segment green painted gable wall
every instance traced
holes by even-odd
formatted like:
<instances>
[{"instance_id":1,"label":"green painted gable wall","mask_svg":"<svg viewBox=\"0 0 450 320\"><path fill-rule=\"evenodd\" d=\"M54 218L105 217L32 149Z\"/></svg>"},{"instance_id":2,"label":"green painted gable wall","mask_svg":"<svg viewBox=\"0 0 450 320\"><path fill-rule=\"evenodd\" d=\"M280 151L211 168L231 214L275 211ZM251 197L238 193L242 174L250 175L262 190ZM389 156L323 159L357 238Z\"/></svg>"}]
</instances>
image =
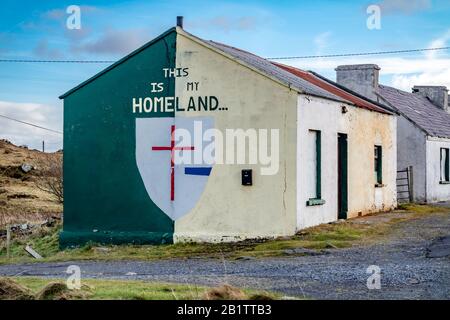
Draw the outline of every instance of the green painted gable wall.
<instances>
[{"instance_id":1,"label":"green painted gable wall","mask_svg":"<svg viewBox=\"0 0 450 320\"><path fill-rule=\"evenodd\" d=\"M135 155L135 127L136 117L145 117L145 115L132 113L132 97L152 97L150 90L150 82L164 82L166 90L162 93L154 93L159 96L174 96L174 78L164 78L162 68L173 68L175 64L176 42L176 32L172 31L155 40L151 45L133 55L64 97L64 224L60 239L60 246L79 245L89 241L104 243L172 243L174 223L152 202L147 193L137 167ZM166 117L174 114L151 113L150 117Z\"/></svg>"}]
</instances>

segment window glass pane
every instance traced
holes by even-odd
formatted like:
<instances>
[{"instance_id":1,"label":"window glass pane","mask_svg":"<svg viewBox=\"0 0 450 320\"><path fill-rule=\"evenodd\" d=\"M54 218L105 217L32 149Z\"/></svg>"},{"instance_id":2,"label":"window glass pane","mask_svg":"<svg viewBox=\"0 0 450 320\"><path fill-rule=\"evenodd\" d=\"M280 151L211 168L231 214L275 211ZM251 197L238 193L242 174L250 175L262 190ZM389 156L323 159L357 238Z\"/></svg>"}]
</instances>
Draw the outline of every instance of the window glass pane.
<instances>
[{"instance_id":1,"label":"window glass pane","mask_svg":"<svg viewBox=\"0 0 450 320\"><path fill-rule=\"evenodd\" d=\"M441 148L440 151L440 181L445 181L445 159L446 153L444 148Z\"/></svg>"},{"instance_id":2,"label":"window glass pane","mask_svg":"<svg viewBox=\"0 0 450 320\"><path fill-rule=\"evenodd\" d=\"M382 147L380 146L375 146L374 149L374 180L376 184L381 184L382 182Z\"/></svg>"},{"instance_id":3,"label":"window glass pane","mask_svg":"<svg viewBox=\"0 0 450 320\"><path fill-rule=\"evenodd\" d=\"M440 181L448 181L450 180L449 173L450 168L449 167L449 149L447 148L441 148L440 159Z\"/></svg>"}]
</instances>

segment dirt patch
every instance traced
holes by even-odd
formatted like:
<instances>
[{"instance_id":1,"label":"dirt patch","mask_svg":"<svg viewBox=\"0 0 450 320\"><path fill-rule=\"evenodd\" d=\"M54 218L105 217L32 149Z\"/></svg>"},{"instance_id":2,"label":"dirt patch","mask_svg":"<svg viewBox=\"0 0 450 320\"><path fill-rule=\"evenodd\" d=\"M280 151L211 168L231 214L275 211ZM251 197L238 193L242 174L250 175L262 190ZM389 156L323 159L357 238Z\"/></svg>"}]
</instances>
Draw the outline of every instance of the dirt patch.
<instances>
[{"instance_id":1,"label":"dirt patch","mask_svg":"<svg viewBox=\"0 0 450 320\"><path fill-rule=\"evenodd\" d=\"M27 173L23 172L20 166L0 166L0 175L16 179L21 179L25 177L31 173Z\"/></svg>"},{"instance_id":2,"label":"dirt patch","mask_svg":"<svg viewBox=\"0 0 450 320\"><path fill-rule=\"evenodd\" d=\"M435 239L427 249L427 257L430 258L437 258L450 257L450 236L445 236Z\"/></svg>"},{"instance_id":3,"label":"dirt patch","mask_svg":"<svg viewBox=\"0 0 450 320\"><path fill-rule=\"evenodd\" d=\"M62 159L62 152L52 153L43 153L39 151L17 146L6 140L0 140L0 227L10 224L25 223L37 223L43 221L50 215L56 215L62 212L62 205L54 200L51 194L37 188L37 182L42 178L43 170L39 166L39 160L43 158Z\"/></svg>"},{"instance_id":4,"label":"dirt patch","mask_svg":"<svg viewBox=\"0 0 450 320\"><path fill-rule=\"evenodd\" d=\"M81 299L85 299L89 294L83 290L73 290L69 289L65 283L59 282L51 282L39 291L36 295L36 300L66 300Z\"/></svg>"},{"instance_id":5,"label":"dirt patch","mask_svg":"<svg viewBox=\"0 0 450 320\"><path fill-rule=\"evenodd\" d=\"M0 300L33 300L34 298L33 294L31 290L23 286L8 278L0 278Z\"/></svg>"},{"instance_id":6,"label":"dirt patch","mask_svg":"<svg viewBox=\"0 0 450 320\"><path fill-rule=\"evenodd\" d=\"M23 193L18 193L16 194L8 195L7 198L8 200L15 199L37 199L38 197L34 195Z\"/></svg>"}]
</instances>

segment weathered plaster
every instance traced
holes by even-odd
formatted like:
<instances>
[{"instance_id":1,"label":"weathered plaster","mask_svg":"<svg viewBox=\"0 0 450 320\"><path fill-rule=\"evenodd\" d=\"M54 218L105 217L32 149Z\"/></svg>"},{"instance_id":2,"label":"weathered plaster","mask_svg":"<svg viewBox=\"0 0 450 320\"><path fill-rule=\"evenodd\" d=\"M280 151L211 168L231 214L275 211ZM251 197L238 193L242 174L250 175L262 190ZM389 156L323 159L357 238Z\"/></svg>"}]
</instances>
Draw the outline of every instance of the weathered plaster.
<instances>
[{"instance_id":1,"label":"weathered plaster","mask_svg":"<svg viewBox=\"0 0 450 320\"><path fill-rule=\"evenodd\" d=\"M426 142L426 171L427 179L426 183L427 193L427 202L431 202L446 201L450 200L450 184L440 184L440 148L450 148L450 139L443 139L433 138L429 137Z\"/></svg>"},{"instance_id":2,"label":"weathered plaster","mask_svg":"<svg viewBox=\"0 0 450 320\"><path fill-rule=\"evenodd\" d=\"M176 95L180 100L180 105L186 105L190 95L215 95L219 100L221 106L229 108L225 111L176 112L176 116L213 116L216 128L221 130L241 128L245 130L249 128L280 129L280 161L279 171L276 175L268 176L260 175L259 165L215 165L212 171L204 191L197 204L191 212L175 222L174 241L233 241L247 238L270 237L294 234L296 225L295 170L296 147L295 142L297 93L235 61L179 33L177 40L177 67L189 67L189 77L176 79ZM253 186L241 186L241 169L253 169ZM187 81L200 81L199 92L186 91Z\"/></svg>"},{"instance_id":3,"label":"weathered plaster","mask_svg":"<svg viewBox=\"0 0 450 320\"><path fill-rule=\"evenodd\" d=\"M421 202L425 202L427 197L426 192L426 154L425 150L426 146L426 135L424 131L420 129L410 121L402 116L398 116L397 143L397 157L398 161L397 168L399 170L403 170L411 166L413 170L413 195L414 201Z\"/></svg>"},{"instance_id":4,"label":"weathered plaster","mask_svg":"<svg viewBox=\"0 0 450 320\"><path fill-rule=\"evenodd\" d=\"M348 134L348 218L373 212L392 209L396 206L396 117L382 114L355 107L350 105L346 105L348 112L343 114L341 110L342 103L309 96L299 95L298 104L297 161L297 228L300 229L319 224L337 220L337 184L337 139L338 133ZM322 181L322 197L326 204L315 206L305 206L309 196L307 186L310 182L304 171L314 169L308 161L308 152L305 143L308 131L312 129L322 131ZM374 170L374 145L383 145L383 187L375 189Z\"/></svg>"}]
</instances>

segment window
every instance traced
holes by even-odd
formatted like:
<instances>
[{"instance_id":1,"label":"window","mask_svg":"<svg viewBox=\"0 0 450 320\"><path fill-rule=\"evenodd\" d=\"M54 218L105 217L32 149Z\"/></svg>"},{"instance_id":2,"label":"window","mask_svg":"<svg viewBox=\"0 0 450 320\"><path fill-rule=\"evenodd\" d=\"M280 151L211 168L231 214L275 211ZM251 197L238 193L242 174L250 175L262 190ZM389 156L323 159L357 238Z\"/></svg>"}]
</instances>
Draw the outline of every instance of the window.
<instances>
[{"instance_id":1,"label":"window","mask_svg":"<svg viewBox=\"0 0 450 320\"><path fill-rule=\"evenodd\" d=\"M375 185L377 186L381 186L382 184L382 147L380 146L375 146L374 149L374 169Z\"/></svg>"},{"instance_id":2,"label":"window","mask_svg":"<svg viewBox=\"0 0 450 320\"><path fill-rule=\"evenodd\" d=\"M450 182L450 167L449 163L450 159L449 154L450 149L448 148L441 148L440 151L440 182L446 183Z\"/></svg>"},{"instance_id":3,"label":"window","mask_svg":"<svg viewBox=\"0 0 450 320\"><path fill-rule=\"evenodd\" d=\"M308 168L307 172L308 178L307 188L309 197L307 204L309 206L325 204L325 201L321 199L321 131L315 130L309 130L307 140L307 154Z\"/></svg>"}]
</instances>

